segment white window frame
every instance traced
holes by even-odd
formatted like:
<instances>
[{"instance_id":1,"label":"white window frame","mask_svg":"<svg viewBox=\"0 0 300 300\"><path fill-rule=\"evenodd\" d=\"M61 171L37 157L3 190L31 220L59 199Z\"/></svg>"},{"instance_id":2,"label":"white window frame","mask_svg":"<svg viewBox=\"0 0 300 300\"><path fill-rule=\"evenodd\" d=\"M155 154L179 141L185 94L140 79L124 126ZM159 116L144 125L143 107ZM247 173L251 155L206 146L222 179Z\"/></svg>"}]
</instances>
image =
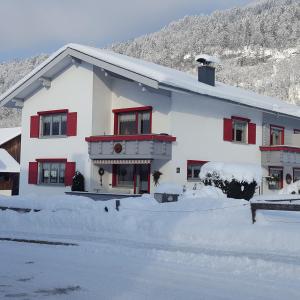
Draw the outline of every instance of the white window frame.
<instances>
[{"instance_id":1,"label":"white window frame","mask_svg":"<svg viewBox=\"0 0 300 300\"><path fill-rule=\"evenodd\" d=\"M54 114L49 114L41 115L40 118L40 124L41 122L40 130L41 134L40 135L41 138L62 137L66 137L67 135L67 113L58 113ZM59 134L57 135L53 135L53 118L60 116L59 127ZM49 135L45 135L44 132L44 122L45 118L49 118L51 119L50 124L50 133ZM65 117L66 128L65 129L65 133L62 134L62 118Z\"/></svg>"},{"instance_id":2,"label":"white window frame","mask_svg":"<svg viewBox=\"0 0 300 300\"><path fill-rule=\"evenodd\" d=\"M246 120L244 120L232 119L232 141L236 143L247 144L248 142L248 126L249 122ZM236 132L237 130L236 125L238 124L242 124L244 127L244 133L241 133L244 135L244 139L242 141L238 141L236 138Z\"/></svg>"},{"instance_id":3,"label":"white window frame","mask_svg":"<svg viewBox=\"0 0 300 300\"><path fill-rule=\"evenodd\" d=\"M38 175L38 184L41 185L47 185L51 186L56 185L63 186L65 185L66 167L66 163L64 162L60 162L42 161L44 162L39 162L38 169L39 170ZM57 178L58 182L51 182L51 177L52 165L58 165L58 174ZM43 166L44 164L48 164L49 166L49 182L45 182L41 179L43 179L43 173L42 175L43 170ZM60 173L63 169L64 171L64 181L62 182L60 182Z\"/></svg>"}]
</instances>

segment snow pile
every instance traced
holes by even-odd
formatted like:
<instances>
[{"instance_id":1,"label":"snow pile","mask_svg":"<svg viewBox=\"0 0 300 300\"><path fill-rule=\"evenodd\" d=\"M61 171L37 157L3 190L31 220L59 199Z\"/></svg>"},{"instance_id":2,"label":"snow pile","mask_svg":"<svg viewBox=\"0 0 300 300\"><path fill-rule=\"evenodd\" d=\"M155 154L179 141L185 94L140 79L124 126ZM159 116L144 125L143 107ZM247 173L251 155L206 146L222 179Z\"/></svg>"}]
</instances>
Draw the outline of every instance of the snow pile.
<instances>
[{"instance_id":1,"label":"snow pile","mask_svg":"<svg viewBox=\"0 0 300 300\"><path fill-rule=\"evenodd\" d=\"M155 193L159 193L174 194L181 195L183 192L183 187L177 184L173 183L162 183L156 188Z\"/></svg>"},{"instance_id":2,"label":"snow pile","mask_svg":"<svg viewBox=\"0 0 300 300\"><path fill-rule=\"evenodd\" d=\"M288 185L279 191L279 194L300 194L300 181L295 181L295 182Z\"/></svg>"},{"instance_id":3,"label":"snow pile","mask_svg":"<svg viewBox=\"0 0 300 300\"><path fill-rule=\"evenodd\" d=\"M262 171L261 166L253 164L226 163L222 162L208 162L202 166L200 174L200 179L205 179L207 176L209 174L218 176L221 180L231 181L234 179L237 181L250 183L254 181L259 185L261 181L262 175Z\"/></svg>"},{"instance_id":4,"label":"snow pile","mask_svg":"<svg viewBox=\"0 0 300 300\"><path fill-rule=\"evenodd\" d=\"M0 232L3 236L28 234L44 236L51 234L55 237L67 236L75 240L94 240L106 238L128 240L141 243L146 242L155 244L172 245L213 249L217 248L230 251L259 252L268 251L282 253L300 253L300 222L299 214L292 212L294 220L298 218L299 222L274 222L263 212L257 211L257 223L252 224L249 201L226 198L220 190L213 187L205 187L196 191L191 190L184 193L177 202L159 204L151 195L145 195L141 197L121 199L121 204L118 212L115 208L115 201L97 202L81 197L74 196L46 197L37 196L15 197L0 197L0 206L20 207L42 209L40 212L20 213L10 210L0 211ZM289 218L286 213L284 218Z\"/></svg>"}]
</instances>

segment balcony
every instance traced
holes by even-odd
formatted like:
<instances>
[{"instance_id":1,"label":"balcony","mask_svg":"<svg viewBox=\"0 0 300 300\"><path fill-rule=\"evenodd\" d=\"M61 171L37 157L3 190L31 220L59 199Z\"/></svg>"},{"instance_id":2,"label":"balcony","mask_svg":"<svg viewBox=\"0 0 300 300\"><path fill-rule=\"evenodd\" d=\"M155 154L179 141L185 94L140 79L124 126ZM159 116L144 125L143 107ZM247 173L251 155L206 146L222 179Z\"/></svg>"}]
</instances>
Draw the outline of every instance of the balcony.
<instances>
[{"instance_id":1,"label":"balcony","mask_svg":"<svg viewBox=\"0 0 300 300\"><path fill-rule=\"evenodd\" d=\"M287 145L279 145L275 146L261 146L260 149L262 153L261 157L263 166L271 166L269 165L283 166L288 164L297 165L295 164L300 164L300 147L291 146Z\"/></svg>"},{"instance_id":2,"label":"balcony","mask_svg":"<svg viewBox=\"0 0 300 300\"><path fill-rule=\"evenodd\" d=\"M113 135L95 136L87 137L86 140L89 145L89 155L92 160L122 160L126 159L135 160L152 160L156 159L165 160L170 160L172 157L172 142L176 142L176 138L172 136L164 134L146 134L144 135Z\"/></svg>"}]
</instances>

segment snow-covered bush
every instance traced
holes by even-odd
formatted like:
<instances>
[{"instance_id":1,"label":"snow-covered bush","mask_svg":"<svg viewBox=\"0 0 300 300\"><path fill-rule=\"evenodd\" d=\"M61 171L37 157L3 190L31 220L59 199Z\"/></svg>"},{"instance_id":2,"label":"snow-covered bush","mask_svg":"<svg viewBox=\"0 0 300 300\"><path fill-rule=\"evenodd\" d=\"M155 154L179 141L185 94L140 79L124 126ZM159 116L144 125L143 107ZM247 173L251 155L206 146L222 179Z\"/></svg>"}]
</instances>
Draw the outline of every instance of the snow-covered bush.
<instances>
[{"instance_id":1,"label":"snow-covered bush","mask_svg":"<svg viewBox=\"0 0 300 300\"><path fill-rule=\"evenodd\" d=\"M201 170L200 177L203 183L206 185L214 186L220 189L226 194L228 198L244 199L249 200L253 197L256 187L260 185L262 174L261 166L250 164L224 163L220 162L209 162L204 165Z\"/></svg>"},{"instance_id":2,"label":"snow-covered bush","mask_svg":"<svg viewBox=\"0 0 300 300\"><path fill-rule=\"evenodd\" d=\"M300 181L296 181L293 183L288 185L279 191L279 194L300 194Z\"/></svg>"}]
</instances>

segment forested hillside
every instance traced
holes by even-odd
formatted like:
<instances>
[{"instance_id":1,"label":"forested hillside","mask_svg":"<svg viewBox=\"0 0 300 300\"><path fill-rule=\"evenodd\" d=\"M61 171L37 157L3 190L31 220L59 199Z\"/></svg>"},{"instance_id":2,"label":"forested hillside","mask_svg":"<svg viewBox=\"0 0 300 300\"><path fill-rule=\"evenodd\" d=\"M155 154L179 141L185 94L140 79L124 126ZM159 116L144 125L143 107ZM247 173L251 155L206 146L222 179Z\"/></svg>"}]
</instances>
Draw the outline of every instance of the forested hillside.
<instances>
[{"instance_id":1,"label":"forested hillside","mask_svg":"<svg viewBox=\"0 0 300 300\"><path fill-rule=\"evenodd\" d=\"M289 102L300 104L300 0L264 0L255 2L245 7L215 12L209 15L188 16L178 21L173 22L161 30L111 47L114 51L192 73L196 72L196 65L193 58L198 54L205 53L221 57L222 64L218 66L217 75L218 80L229 84L243 87L263 94L277 97ZM16 61L0 64L0 93L18 80L47 56L43 55L23 61ZM11 126L19 123L19 113L13 112L11 118L8 110L3 111L0 120L0 126ZM4 113L10 117L4 117Z\"/></svg>"}]
</instances>

